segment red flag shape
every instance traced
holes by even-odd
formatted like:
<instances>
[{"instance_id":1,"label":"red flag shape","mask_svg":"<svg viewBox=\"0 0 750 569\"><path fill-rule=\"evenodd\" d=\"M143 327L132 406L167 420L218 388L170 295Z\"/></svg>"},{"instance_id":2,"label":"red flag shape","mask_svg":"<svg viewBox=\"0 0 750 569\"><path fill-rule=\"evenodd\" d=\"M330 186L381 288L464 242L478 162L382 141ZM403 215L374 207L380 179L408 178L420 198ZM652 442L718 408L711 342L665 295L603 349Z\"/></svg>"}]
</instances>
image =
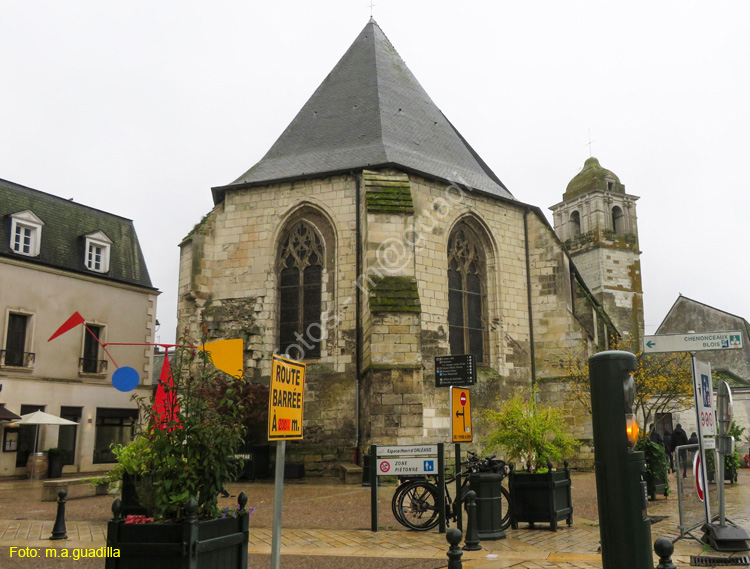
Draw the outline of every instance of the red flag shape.
<instances>
[{"instance_id":1,"label":"red flag shape","mask_svg":"<svg viewBox=\"0 0 750 569\"><path fill-rule=\"evenodd\" d=\"M79 325L85 322L85 320L80 313L76 311L72 316L68 318L64 324L58 328L58 330L49 338L48 342L54 339L70 330Z\"/></svg>"},{"instance_id":2,"label":"red flag shape","mask_svg":"<svg viewBox=\"0 0 750 569\"><path fill-rule=\"evenodd\" d=\"M172 423L179 422L178 413L179 409L178 405L170 366L168 358L168 352L166 352L164 358L154 402L153 410L155 421L155 425L162 429L167 428L167 423Z\"/></svg>"}]
</instances>

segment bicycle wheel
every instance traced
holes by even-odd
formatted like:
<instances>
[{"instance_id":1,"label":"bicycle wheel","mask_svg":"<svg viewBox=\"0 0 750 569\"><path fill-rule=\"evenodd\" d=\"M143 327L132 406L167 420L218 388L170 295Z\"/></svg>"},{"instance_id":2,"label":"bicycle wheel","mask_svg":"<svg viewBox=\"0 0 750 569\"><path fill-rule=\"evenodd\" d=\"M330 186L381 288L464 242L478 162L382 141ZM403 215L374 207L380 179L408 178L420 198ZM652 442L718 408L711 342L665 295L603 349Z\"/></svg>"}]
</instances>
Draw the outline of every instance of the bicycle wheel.
<instances>
[{"instance_id":1,"label":"bicycle wheel","mask_svg":"<svg viewBox=\"0 0 750 569\"><path fill-rule=\"evenodd\" d=\"M410 483L401 491L397 493L398 498L393 503L393 513L397 520L405 526L418 531L425 531L437 526L439 519L439 513L438 509L439 493L437 487L427 482L418 481Z\"/></svg>"},{"instance_id":2,"label":"bicycle wheel","mask_svg":"<svg viewBox=\"0 0 750 569\"><path fill-rule=\"evenodd\" d=\"M399 508L398 506L401 495L413 481L409 481L407 480L399 485L395 491L392 498L392 512L397 521L403 525L407 525L403 520L400 514Z\"/></svg>"}]
</instances>

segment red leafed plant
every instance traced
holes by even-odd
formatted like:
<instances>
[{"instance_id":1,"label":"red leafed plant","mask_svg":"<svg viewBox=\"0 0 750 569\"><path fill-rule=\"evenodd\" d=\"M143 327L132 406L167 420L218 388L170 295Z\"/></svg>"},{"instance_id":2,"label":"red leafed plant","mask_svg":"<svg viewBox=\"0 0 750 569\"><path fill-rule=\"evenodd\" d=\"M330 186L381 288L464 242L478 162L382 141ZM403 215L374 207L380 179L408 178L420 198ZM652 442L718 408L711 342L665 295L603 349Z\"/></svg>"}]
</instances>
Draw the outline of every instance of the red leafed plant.
<instances>
[{"instance_id":1,"label":"red leafed plant","mask_svg":"<svg viewBox=\"0 0 750 569\"><path fill-rule=\"evenodd\" d=\"M149 523L154 521L154 517L148 517L144 515L127 515L124 521L125 524L144 524Z\"/></svg>"}]
</instances>

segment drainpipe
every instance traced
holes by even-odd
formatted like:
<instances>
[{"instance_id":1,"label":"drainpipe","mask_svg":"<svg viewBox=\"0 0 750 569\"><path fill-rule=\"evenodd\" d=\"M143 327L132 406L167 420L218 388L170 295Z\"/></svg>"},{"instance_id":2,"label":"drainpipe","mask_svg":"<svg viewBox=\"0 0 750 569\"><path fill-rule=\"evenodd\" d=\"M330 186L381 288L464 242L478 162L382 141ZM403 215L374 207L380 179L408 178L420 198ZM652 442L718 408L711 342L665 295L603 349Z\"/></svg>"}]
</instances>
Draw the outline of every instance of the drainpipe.
<instances>
[{"instance_id":1,"label":"drainpipe","mask_svg":"<svg viewBox=\"0 0 750 569\"><path fill-rule=\"evenodd\" d=\"M355 362L356 384L355 411L355 434L356 438L355 455L355 462L359 464L359 456L361 440L360 423L360 388L362 365L361 310L361 291L355 280L355 298L356 303L355 312ZM355 199L356 219L355 240L356 251L355 255L356 275L356 279L363 274L362 261L361 206L361 190L360 177L357 172L351 172L355 179L356 193Z\"/></svg>"},{"instance_id":2,"label":"drainpipe","mask_svg":"<svg viewBox=\"0 0 750 569\"><path fill-rule=\"evenodd\" d=\"M527 293L528 314L529 322L530 353L531 361L531 381L532 389L536 387L535 343L534 335L533 320L532 295L531 287L530 264L529 230L528 225L528 219L531 209L527 208L524 214L524 227L526 267Z\"/></svg>"}]
</instances>

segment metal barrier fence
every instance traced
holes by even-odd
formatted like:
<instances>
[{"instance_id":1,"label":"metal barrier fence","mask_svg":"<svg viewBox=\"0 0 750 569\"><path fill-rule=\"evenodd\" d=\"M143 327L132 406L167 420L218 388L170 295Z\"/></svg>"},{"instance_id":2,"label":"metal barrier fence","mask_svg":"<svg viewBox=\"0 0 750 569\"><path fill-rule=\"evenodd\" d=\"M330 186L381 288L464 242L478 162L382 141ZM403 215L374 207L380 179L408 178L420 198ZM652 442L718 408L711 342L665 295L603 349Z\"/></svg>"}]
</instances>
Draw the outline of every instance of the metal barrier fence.
<instances>
[{"instance_id":1,"label":"metal barrier fence","mask_svg":"<svg viewBox=\"0 0 750 569\"><path fill-rule=\"evenodd\" d=\"M678 446L675 450L675 463L679 511L679 522L680 538L690 534L690 532L702 526L706 521L706 517L704 505L700 499L697 489L697 475L694 469L695 460L699 452L699 444ZM710 491L708 484L704 491L706 500L708 498L712 518L718 515L719 509L718 495L716 491ZM716 455L714 449L705 449L707 464L715 464Z\"/></svg>"}]
</instances>

